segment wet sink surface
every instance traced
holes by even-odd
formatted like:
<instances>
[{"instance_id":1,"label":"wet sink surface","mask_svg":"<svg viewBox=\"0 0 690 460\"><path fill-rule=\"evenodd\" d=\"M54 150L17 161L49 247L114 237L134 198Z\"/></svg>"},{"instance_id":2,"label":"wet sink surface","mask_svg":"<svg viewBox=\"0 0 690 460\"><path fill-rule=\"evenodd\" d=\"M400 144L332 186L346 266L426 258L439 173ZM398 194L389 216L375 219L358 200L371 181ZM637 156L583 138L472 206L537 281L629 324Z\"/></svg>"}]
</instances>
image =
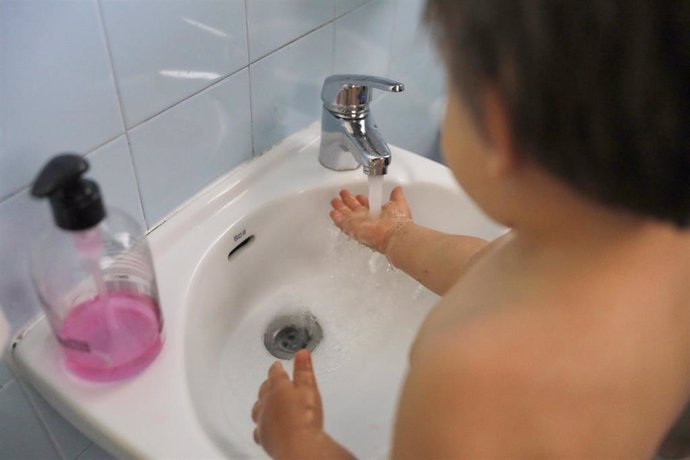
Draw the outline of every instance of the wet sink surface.
<instances>
[{"instance_id":1,"label":"wet sink surface","mask_svg":"<svg viewBox=\"0 0 690 460\"><path fill-rule=\"evenodd\" d=\"M326 428L331 435L348 446L360 458L385 458L398 390L404 376L408 350L420 324L437 297L405 274L391 267L383 256L351 240L337 229L328 218L329 202L338 189L322 189L279 200L241 221L213 246L199 266L187 300L195 306L188 309L188 337L195 337L187 346L188 375L192 397L200 419L227 455L260 455L251 438L253 426L249 416L258 388L275 358L264 347L264 332L275 317L310 312L322 327L323 339L313 352L314 364L323 399ZM438 227L450 224L425 214L424 200L447 202L452 192L429 184L413 184L404 188L413 208L418 207L424 219ZM228 259L228 253L243 240L234 241L234 231L252 239ZM350 186L361 191L361 183Z\"/></svg>"}]
</instances>

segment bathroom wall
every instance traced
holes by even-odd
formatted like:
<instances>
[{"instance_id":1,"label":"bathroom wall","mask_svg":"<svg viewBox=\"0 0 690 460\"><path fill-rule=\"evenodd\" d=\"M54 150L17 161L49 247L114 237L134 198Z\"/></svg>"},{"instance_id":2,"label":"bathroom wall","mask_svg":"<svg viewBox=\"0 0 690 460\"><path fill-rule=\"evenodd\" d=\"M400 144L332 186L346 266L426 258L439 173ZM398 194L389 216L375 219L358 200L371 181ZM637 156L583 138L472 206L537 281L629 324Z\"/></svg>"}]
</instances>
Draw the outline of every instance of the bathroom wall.
<instances>
[{"instance_id":1,"label":"bathroom wall","mask_svg":"<svg viewBox=\"0 0 690 460\"><path fill-rule=\"evenodd\" d=\"M405 93L379 96L374 113L388 141L430 157L437 157L438 122L443 108L443 77L440 64L419 21L423 0L0 0L0 280L0 304L14 334L40 313L38 301L31 287L26 254L38 232L51 224L47 204L32 201L27 190L41 164L56 152L71 151L86 155L110 205L122 207L151 230L167 215L218 177L269 148L287 136L320 117L320 84L329 73L368 73L396 78L407 84ZM94 459L110 457L60 417L32 388L11 372L6 359L0 362L0 457L35 459Z\"/></svg>"}]
</instances>

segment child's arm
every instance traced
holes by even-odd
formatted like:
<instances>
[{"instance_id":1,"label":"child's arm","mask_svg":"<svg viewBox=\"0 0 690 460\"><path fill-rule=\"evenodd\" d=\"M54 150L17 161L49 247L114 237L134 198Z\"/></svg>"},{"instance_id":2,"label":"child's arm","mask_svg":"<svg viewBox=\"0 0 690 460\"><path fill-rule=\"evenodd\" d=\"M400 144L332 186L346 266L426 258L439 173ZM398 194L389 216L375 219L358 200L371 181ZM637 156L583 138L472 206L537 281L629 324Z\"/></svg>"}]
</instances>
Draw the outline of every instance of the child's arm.
<instances>
[{"instance_id":1,"label":"child's arm","mask_svg":"<svg viewBox=\"0 0 690 460\"><path fill-rule=\"evenodd\" d=\"M385 255L392 264L417 280L426 287L440 295L444 294L457 280L470 259L488 243L484 240L467 236L450 235L417 225L413 222L411 212L400 187L396 187L391 194L390 201L383 206L381 216L376 220L369 216L368 199L362 195L354 196L345 190L341 191L340 198L335 198L331 202L333 208L330 215L335 224L348 235L360 242Z\"/></svg>"}]
</instances>

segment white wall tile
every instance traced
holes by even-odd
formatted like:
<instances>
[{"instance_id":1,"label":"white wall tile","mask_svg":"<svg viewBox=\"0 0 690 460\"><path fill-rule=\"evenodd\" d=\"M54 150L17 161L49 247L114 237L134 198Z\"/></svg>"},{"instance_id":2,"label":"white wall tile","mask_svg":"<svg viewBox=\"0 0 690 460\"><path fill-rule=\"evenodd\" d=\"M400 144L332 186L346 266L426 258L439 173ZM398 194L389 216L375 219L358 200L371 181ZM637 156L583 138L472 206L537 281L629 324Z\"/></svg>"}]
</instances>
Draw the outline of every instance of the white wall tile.
<instances>
[{"instance_id":1,"label":"white wall tile","mask_svg":"<svg viewBox=\"0 0 690 460\"><path fill-rule=\"evenodd\" d=\"M29 460L54 459L59 458L59 455L31 408L18 383L14 381L0 390L0 456L7 459L24 459Z\"/></svg>"},{"instance_id":2,"label":"white wall tile","mask_svg":"<svg viewBox=\"0 0 690 460\"><path fill-rule=\"evenodd\" d=\"M26 190L0 203L0 266L12 268L3 271L3 276L0 277L0 304L14 334L18 329L41 312L40 307L40 302L33 289L29 269L29 254L39 234L52 225L49 208L47 201L40 202L31 198Z\"/></svg>"},{"instance_id":3,"label":"white wall tile","mask_svg":"<svg viewBox=\"0 0 690 460\"><path fill-rule=\"evenodd\" d=\"M5 350L5 353L1 359L0 357L0 389L11 380L15 377L9 367L7 360L8 358L9 350Z\"/></svg>"},{"instance_id":4,"label":"white wall tile","mask_svg":"<svg viewBox=\"0 0 690 460\"><path fill-rule=\"evenodd\" d=\"M254 61L333 19L334 9L334 0L247 0L247 19L249 38L250 61Z\"/></svg>"},{"instance_id":5,"label":"white wall tile","mask_svg":"<svg viewBox=\"0 0 690 460\"><path fill-rule=\"evenodd\" d=\"M364 4L369 0L336 0L336 17L340 16L354 9L355 8Z\"/></svg>"},{"instance_id":6,"label":"white wall tile","mask_svg":"<svg viewBox=\"0 0 690 460\"><path fill-rule=\"evenodd\" d=\"M75 460L116 460L114 456L111 455L96 444L94 443L83 453Z\"/></svg>"},{"instance_id":7,"label":"white wall tile","mask_svg":"<svg viewBox=\"0 0 690 460\"><path fill-rule=\"evenodd\" d=\"M176 207L212 181L250 157L252 151L248 71L245 69L203 92L130 131L130 143L139 180L145 216L150 227Z\"/></svg>"},{"instance_id":8,"label":"white wall tile","mask_svg":"<svg viewBox=\"0 0 690 460\"><path fill-rule=\"evenodd\" d=\"M253 116L254 150L257 153L263 152L286 137L312 122L320 118L322 104L320 99L321 87L325 77L332 73L333 37L333 26L330 24L319 29L250 66Z\"/></svg>"},{"instance_id":9,"label":"white wall tile","mask_svg":"<svg viewBox=\"0 0 690 460\"><path fill-rule=\"evenodd\" d=\"M376 120L388 142L439 161L439 129L445 106L445 84L443 64L434 43L422 21L424 0L396 0L397 4L393 44L391 53L390 74L405 84L405 92L387 95L377 101L375 109Z\"/></svg>"},{"instance_id":10,"label":"white wall tile","mask_svg":"<svg viewBox=\"0 0 690 460\"><path fill-rule=\"evenodd\" d=\"M395 39L392 44L392 54L397 56L406 53L411 45L413 45L421 40L428 40L429 36L428 30L423 20L424 11L426 0L395 0L396 5L395 34Z\"/></svg>"},{"instance_id":11,"label":"white wall tile","mask_svg":"<svg viewBox=\"0 0 690 460\"><path fill-rule=\"evenodd\" d=\"M91 165L91 172L88 174L100 184L106 206L111 206L119 208L137 220L143 228L147 228L144 217L135 174L126 137L124 135L89 154L87 158Z\"/></svg>"},{"instance_id":12,"label":"white wall tile","mask_svg":"<svg viewBox=\"0 0 690 460\"><path fill-rule=\"evenodd\" d=\"M425 69L420 66L418 72L410 71L406 72L400 79L405 85L405 92L387 95L377 101L374 111L378 125L388 142L422 155L436 160L440 160L439 141L440 127L445 107L445 101L444 78L440 66L436 74L427 71L432 67L429 63Z\"/></svg>"},{"instance_id":13,"label":"white wall tile","mask_svg":"<svg viewBox=\"0 0 690 460\"><path fill-rule=\"evenodd\" d=\"M127 125L132 127L248 64L244 0L141 0L137 1L101 0L102 11L113 60Z\"/></svg>"},{"instance_id":14,"label":"white wall tile","mask_svg":"<svg viewBox=\"0 0 690 460\"><path fill-rule=\"evenodd\" d=\"M20 381L23 390L38 417L46 428L57 445L57 448L65 459L75 459L93 443L54 410L40 394L33 389L30 384Z\"/></svg>"},{"instance_id":15,"label":"white wall tile","mask_svg":"<svg viewBox=\"0 0 690 460\"><path fill-rule=\"evenodd\" d=\"M50 155L67 150L84 153L124 132L95 0L72 1L56 0L3 0L0 4L0 67L2 74L0 81L0 190L0 198L6 197L29 183L39 167Z\"/></svg>"},{"instance_id":16,"label":"white wall tile","mask_svg":"<svg viewBox=\"0 0 690 460\"><path fill-rule=\"evenodd\" d=\"M334 73L355 73L382 76L389 76L389 61L395 15L395 2L391 0L375 0L339 18L335 22Z\"/></svg>"}]
</instances>

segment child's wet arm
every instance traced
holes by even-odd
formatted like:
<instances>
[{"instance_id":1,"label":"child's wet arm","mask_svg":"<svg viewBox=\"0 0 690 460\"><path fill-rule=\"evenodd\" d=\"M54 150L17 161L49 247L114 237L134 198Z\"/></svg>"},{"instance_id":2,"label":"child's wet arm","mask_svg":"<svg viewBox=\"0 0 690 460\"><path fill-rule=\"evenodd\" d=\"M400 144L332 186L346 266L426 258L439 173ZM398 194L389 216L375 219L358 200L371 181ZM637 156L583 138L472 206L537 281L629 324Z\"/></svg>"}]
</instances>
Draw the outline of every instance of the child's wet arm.
<instances>
[{"instance_id":1,"label":"child's wet arm","mask_svg":"<svg viewBox=\"0 0 690 460\"><path fill-rule=\"evenodd\" d=\"M384 253L392 265L404 271L426 287L439 295L443 295L459 278L473 256L488 244L485 240L474 237L447 234L418 225L413 222L407 222L393 233L386 245Z\"/></svg>"}]
</instances>

